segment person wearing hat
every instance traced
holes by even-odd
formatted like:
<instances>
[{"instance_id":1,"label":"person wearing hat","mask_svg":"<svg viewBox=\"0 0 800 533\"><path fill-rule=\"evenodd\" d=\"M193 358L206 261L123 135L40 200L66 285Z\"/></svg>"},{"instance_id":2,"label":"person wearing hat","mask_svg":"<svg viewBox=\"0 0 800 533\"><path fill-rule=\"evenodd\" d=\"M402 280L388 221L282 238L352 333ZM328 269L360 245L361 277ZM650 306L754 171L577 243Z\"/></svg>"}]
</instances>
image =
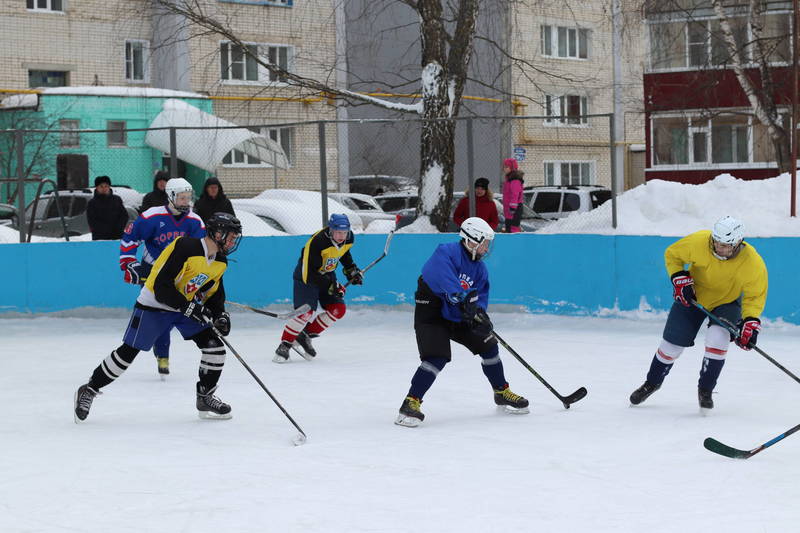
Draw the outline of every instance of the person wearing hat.
<instances>
[{"instance_id":1,"label":"person wearing hat","mask_svg":"<svg viewBox=\"0 0 800 533\"><path fill-rule=\"evenodd\" d=\"M97 176L95 180L95 189L93 198L89 200L86 212L89 227L92 234L92 240L115 240L120 239L128 221L128 214L120 197L113 194L111 187L111 179L107 176Z\"/></svg>"},{"instance_id":2,"label":"person wearing hat","mask_svg":"<svg viewBox=\"0 0 800 533\"><path fill-rule=\"evenodd\" d=\"M499 219L497 209L493 199L493 194L489 187L489 180L483 176L474 181L475 201L475 215L488 223L492 230L496 231L499 224ZM463 222L470 216L469 209L469 191L466 191L465 197L460 200L454 213L453 218L456 225L460 227Z\"/></svg>"},{"instance_id":3,"label":"person wearing hat","mask_svg":"<svg viewBox=\"0 0 800 533\"><path fill-rule=\"evenodd\" d=\"M215 213L221 212L228 213L235 216L235 213L232 204L225 194L220 181L217 177L211 176L205 182L202 194L194 206L194 210L205 222Z\"/></svg>"},{"instance_id":4,"label":"person wearing hat","mask_svg":"<svg viewBox=\"0 0 800 533\"><path fill-rule=\"evenodd\" d=\"M520 225L524 199L524 173L520 171L517 160L513 158L508 158L503 161L503 204L505 223L505 231L509 233L514 233L522 231Z\"/></svg>"},{"instance_id":5,"label":"person wearing hat","mask_svg":"<svg viewBox=\"0 0 800 533\"><path fill-rule=\"evenodd\" d=\"M163 170L159 170L155 172L152 191L148 193L144 196L142 204L138 211L141 213L152 207L158 207L168 205L168 199L166 191L165 192L167 182L169 179L169 173Z\"/></svg>"}]
</instances>

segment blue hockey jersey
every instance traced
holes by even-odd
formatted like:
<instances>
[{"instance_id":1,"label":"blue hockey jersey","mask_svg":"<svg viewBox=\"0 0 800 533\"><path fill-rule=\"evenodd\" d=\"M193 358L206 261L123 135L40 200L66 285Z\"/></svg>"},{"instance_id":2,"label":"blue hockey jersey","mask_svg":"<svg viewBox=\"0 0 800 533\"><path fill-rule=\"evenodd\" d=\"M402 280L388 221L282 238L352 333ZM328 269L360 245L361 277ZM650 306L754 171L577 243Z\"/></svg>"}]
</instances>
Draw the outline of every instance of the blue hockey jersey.
<instances>
[{"instance_id":1,"label":"blue hockey jersey","mask_svg":"<svg viewBox=\"0 0 800 533\"><path fill-rule=\"evenodd\" d=\"M120 242L120 262L130 258L136 259L137 249L144 242L145 248L141 263L153 264L164 249L178 237L185 236L201 238L206 235L205 226L201 218L192 211L176 219L166 206L157 206L146 210L132 223L127 226Z\"/></svg>"},{"instance_id":2,"label":"blue hockey jersey","mask_svg":"<svg viewBox=\"0 0 800 533\"><path fill-rule=\"evenodd\" d=\"M460 322L462 317L459 305L467 293L473 290L478 290L478 305L485 310L488 305L489 283L487 266L481 261L473 261L466 251L461 243L457 241L439 245L422 268L422 279L442 301L442 315L445 319L456 322Z\"/></svg>"}]
</instances>

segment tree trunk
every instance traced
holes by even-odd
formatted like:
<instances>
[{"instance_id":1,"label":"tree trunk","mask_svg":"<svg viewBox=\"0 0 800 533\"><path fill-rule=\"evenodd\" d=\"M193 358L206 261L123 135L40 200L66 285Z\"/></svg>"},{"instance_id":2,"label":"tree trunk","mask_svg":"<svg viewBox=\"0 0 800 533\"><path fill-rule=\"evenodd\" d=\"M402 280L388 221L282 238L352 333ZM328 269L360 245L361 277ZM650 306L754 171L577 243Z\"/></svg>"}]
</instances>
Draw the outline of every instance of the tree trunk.
<instances>
[{"instance_id":1,"label":"tree trunk","mask_svg":"<svg viewBox=\"0 0 800 533\"><path fill-rule=\"evenodd\" d=\"M428 216L432 224L440 231L446 231L450 220L450 208L452 203L453 173L455 162L454 138L455 134L455 122L450 120L423 121L421 137L421 172L420 201L418 205L419 216Z\"/></svg>"},{"instance_id":2,"label":"tree trunk","mask_svg":"<svg viewBox=\"0 0 800 533\"><path fill-rule=\"evenodd\" d=\"M783 128L776 128L776 135L771 138L775 154L775 159L777 163L779 173L787 173L791 172L791 150L790 137Z\"/></svg>"}]
</instances>

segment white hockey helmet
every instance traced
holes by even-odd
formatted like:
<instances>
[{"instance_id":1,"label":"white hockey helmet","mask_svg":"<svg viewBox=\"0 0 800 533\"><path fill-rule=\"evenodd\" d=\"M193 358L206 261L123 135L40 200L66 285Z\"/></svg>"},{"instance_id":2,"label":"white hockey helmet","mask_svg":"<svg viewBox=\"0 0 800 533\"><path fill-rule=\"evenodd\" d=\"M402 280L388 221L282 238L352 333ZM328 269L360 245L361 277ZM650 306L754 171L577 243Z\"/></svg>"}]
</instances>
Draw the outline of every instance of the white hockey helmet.
<instances>
[{"instance_id":1,"label":"white hockey helmet","mask_svg":"<svg viewBox=\"0 0 800 533\"><path fill-rule=\"evenodd\" d=\"M194 192L190 183L185 178L173 178L168 180L165 189L169 204L176 212L186 213L192 208L194 197Z\"/></svg>"},{"instance_id":2,"label":"white hockey helmet","mask_svg":"<svg viewBox=\"0 0 800 533\"><path fill-rule=\"evenodd\" d=\"M726 216L714 223L711 234L712 240L711 246L713 255L719 259L726 260L735 256L739 249L744 237L745 228L743 223L734 217ZM730 249L730 253L726 255L721 254L715 245L715 243Z\"/></svg>"},{"instance_id":3,"label":"white hockey helmet","mask_svg":"<svg viewBox=\"0 0 800 533\"><path fill-rule=\"evenodd\" d=\"M479 260L485 257L490 253L495 233L486 221L479 217L469 217L461 225L459 233L463 240L465 247L471 254L473 260Z\"/></svg>"}]
</instances>

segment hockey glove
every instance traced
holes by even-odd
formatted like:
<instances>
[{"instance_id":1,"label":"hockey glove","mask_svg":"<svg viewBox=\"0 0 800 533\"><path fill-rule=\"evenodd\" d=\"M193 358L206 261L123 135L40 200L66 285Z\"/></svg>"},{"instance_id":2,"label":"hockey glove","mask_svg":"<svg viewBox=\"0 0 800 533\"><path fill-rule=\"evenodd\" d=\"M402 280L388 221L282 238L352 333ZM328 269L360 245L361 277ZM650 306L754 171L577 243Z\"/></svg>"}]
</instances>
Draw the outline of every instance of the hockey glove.
<instances>
[{"instance_id":1,"label":"hockey glove","mask_svg":"<svg viewBox=\"0 0 800 533\"><path fill-rule=\"evenodd\" d=\"M215 318L213 322L213 326L217 329L222 336L226 336L230 333L231 329L231 322L229 313L224 311Z\"/></svg>"},{"instance_id":2,"label":"hockey glove","mask_svg":"<svg viewBox=\"0 0 800 533\"><path fill-rule=\"evenodd\" d=\"M345 268L344 273L349 283L353 285L363 285L363 275L356 265L351 266L353 267Z\"/></svg>"},{"instance_id":3,"label":"hockey glove","mask_svg":"<svg viewBox=\"0 0 800 533\"><path fill-rule=\"evenodd\" d=\"M142 266L139 262L132 258L120 259L120 267L124 274L124 282L137 285L143 283L143 279L146 275Z\"/></svg>"},{"instance_id":4,"label":"hockey glove","mask_svg":"<svg viewBox=\"0 0 800 533\"><path fill-rule=\"evenodd\" d=\"M346 292L346 288L341 284L335 281L332 281L327 291L329 295L339 299L343 298Z\"/></svg>"},{"instance_id":5,"label":"hockey glove","mask_svg":"<svg viewBox=\"0 0 800 533\"><path fill-rule=\"evenodd\" d=\"M752 317L746 317L748 318L740 319L737 325L738 329L738 335L735 341L738 346L745 350L749 350L756 347L757 337L761 327L760 319Z\"/></svg>"},{"instance_id":6,"label":"hockey glove","mask_svg":"<svg viewBox=\"0 0 800 533\"><path fill-rule=\"evenodd\" d=\"M194 299L187 302L181 307L180 311L183 315L196 321L204 324L206 323L207 313L202 303Z\"/></svg>"},{"instance_id":7,"label":"hockey glove","mask_svg":"<svg viewBox=\"0 0 800 533\"><path fill-rule=\"evenodd\" d=\"M675 273L670 277L673 285L673 295L675 300L685 306L689 307L696 298L696 296L693 285L694 285L694 280L688 271L683 270Z\"/></svg>"}]
</instances>

